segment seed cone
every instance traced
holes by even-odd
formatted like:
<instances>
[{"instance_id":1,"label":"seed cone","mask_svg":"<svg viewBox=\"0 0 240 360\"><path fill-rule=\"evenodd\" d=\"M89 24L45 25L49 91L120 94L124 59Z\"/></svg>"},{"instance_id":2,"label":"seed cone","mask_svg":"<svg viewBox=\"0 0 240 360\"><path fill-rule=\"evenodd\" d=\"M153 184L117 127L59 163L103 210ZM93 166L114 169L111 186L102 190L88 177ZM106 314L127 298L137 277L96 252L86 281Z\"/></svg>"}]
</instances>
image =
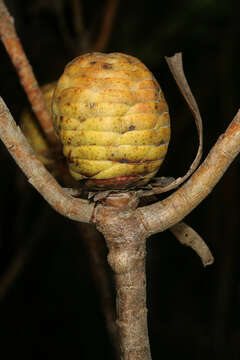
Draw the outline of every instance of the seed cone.
<instances>
[{"instance_id":1,"label":"seed cone","mask_svg":"<svg viewBox=\"0 0 240 360\"><path fill-rule=\"evenodd\" d=\"M83 183L85 187L92 189L124 189L132 187L145 185L157 172L166 154L170 136L170 123L167 103L157 82L152 74L143 63L134 57L119 53L104 54L100 53L88 53L75 59L67 65L63 74L59 80L54 94L52 108L55 127L63 146L63 152L67 159L70 172L74 179Z\"/></svg>"},{"instance_id":2,"label":"seed cone","mask_svg":"<svg viewBox=\"0 0 240 360\"><path fill-rule=\"evenodd\" d=\"M60 154L58 148L55 149L50 147L48 142L34 114L29 108L25 108L22 113L20 119L20 127L37 156L38 158L58 181L63 185L69 187L77 187L77 184L72 177L69 172L68 167L62 159L63 155ZM56 82L51 83L41 87L42 92L48 109L51 111L51 107L53 94L56 86Z\"/></svg>"},{"instance_id":3,"label":"seed cone","mask_svg":"<svg viewBox=\"0 0 240 360\"><path fill-rule=\"evenodd\" d=\"M57 170L55 160L52 153L47 141L33 113L29 108L25 108L22 113L20 119L20 126L22 131L28 140L38 157L41 162L47 167L49 171L53 172L54 175ZM49 110L51 109L51 105L53 94L55 89L56 83L51 83L41 87L46 104Z\"/></svg>"}]
</instances>

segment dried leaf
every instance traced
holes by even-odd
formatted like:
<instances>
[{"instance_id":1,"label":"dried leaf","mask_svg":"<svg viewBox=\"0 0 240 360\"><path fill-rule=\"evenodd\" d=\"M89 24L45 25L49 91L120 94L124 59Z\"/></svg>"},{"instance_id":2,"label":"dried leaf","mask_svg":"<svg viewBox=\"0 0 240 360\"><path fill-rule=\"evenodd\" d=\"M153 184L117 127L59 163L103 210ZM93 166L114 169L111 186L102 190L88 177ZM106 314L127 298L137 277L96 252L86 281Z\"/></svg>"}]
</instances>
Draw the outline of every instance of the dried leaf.
<instances>
[{"instance_id":1,"label":"dried leaf","mask_svg":"<svg viewBox=\"0 0 240 360\"><path fill-rule=\"evenodd\" d=\"M191 174L195 171L199 164L202 156L203 138L202 121L198 106L189 86L187 81L183 70L182 55L180 52L171 57L166 57L166 60L174 78L191 111L194 117L196 126L198 131L199 141L199 146L197 154L187 173L182 177L178 178L174 181L168 185L163 187L159 186L157 187L154 186L153 192L156 194L165 192L171 190L175 188L181 184L190 177Z\"/></svg>"},{"instance_id":2,"label":"dried leaf","mask_svg":"<svg viewBox=\"0 0 240 360\"><path fill-rule=\"evenodd\" d=\"M153 187L157 186L164 187L168 186L174 182L176 180L172 177L156 177L154 178L153 179L153 183L150 185Z\"/></svg>"},{"instance_id":3,"label":"dried leaf","mask_svg":"<svg viewBox=\"0 0 240 360\"><path fill-rule=\"evenodd\" d=\"M214 261L214 259L208 247L204 241L196 231L194 230L189 226L183 222L180 222L175 225L169 229L175 236L180 243L187 246L191 247L199 256L201 259L204 266L211 265Z\"/></svg>"}]
</instances>

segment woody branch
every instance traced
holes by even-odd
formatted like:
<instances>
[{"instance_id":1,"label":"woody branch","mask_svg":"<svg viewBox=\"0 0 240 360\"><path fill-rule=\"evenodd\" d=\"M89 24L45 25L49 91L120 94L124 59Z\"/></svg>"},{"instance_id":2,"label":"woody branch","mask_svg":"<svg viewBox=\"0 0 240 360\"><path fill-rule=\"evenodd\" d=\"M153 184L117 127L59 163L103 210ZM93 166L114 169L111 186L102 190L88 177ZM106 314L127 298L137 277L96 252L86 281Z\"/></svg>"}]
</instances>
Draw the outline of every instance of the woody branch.
<instances>
[{"instance_id":1,"label":"woody branch","mask_svg":"<svg viewBox=\"0 0 240 360\"><path fill-rule=\"evenodd\" d=\"M96 223L98 228L104 235L110 251L109 256L109 261L115 272L118 295L118 315L121 340L124 353L135 352L135 359L150 359L150 353L148 344L146 316L146 305L144 258L145 250L145 238L156 232L163 231L180 221L207 196L220 179L240 150L240 110L236 115L226 131L218 140L201 166L183 186L173 194L161 202L136 209L137 203L132 193L128 194L132 208L126 209L129 205L118 208L118 200L114 199L113 203L108 202L96 208L94 218L93 216L94 206L86 201L73 198L65 192L36 158L26 140L12 118L4 102L0 100L0 136L9 151L28 178L30 182L42 195L55 210L72 219L84 222L90 222L92 218ZM142 318L136 320L128 315L135 316L139 310ZM143 347L134 341L141 335ZM138 304L142 306L135 313L130 311ZM135 324L134 329L128 326L130 318ZM131 284L124 288L124 282L128 278Z\"/></svg>"},{"instance_id":2,"label":"woody branch","mask_svg":"<svg viewBox=\"0 0 240 360\"><path fill-rule=\"evenodd\" d=\"M5 104L0 97L0 137L1 139L12 156L27 177L29 181L50 205L61 214L74 220L82 222L90 222L93 209L93 206L88 201L71 197L56 181L37 158L20 129L16 124Z\"/></svg>"},{"instance_id":3,"label":"woody branch","mask_svg":"<svg viewBox=\"0 0 240 360\"><path fill-rule=\"evenodd\" d=\"M220 137L209 153L205 160L197 170L185 184L171 195L162 201L136 210L144 223L149 235L166 230L183 219L187 215L209 194L217 183L221 178L240 151L240 109L227 129Z\"/></svg>"},{"instance_id":4,"label":"woody branch","mask_svg":"<svg viewBox=\"0 0 240 360\"><path fill-rule=\"evenodd\" d=\"M117 324L119 333L119 338L122 360L151 360L150 348L148 335L146 297L146 272L145 268L146 250L146 240L147 234L146 230L137 217L135 211L138 204L138 198L135 192L113 194L107 197L103 203L98 205L95 210L94 219L98 230L103 233L109 250L108 261L114 273L117 296L116 297Z\"/></svg>"},{"instance_id":5,"label":"woody branch","mask_svg":"<svg viewBox=\"0 0 240 360\"><path fill-rule=\"evenodd\" d=\"M3 0L0 0L0 37L18 74L21 83L31 104L37 119L50 145L62 176L63 182L67 181L68 186L73 183L73 179L71 179L65 164L62 160L60 150L60 144L55 135L53 126L51 116L46 106L43 96L23 48L20 40L17 35L14 25L14 21L5 5ZM116 354L118 353L118 346L116 338L116 327L114 321L114 310L111 301L112 297L109 286L109 280L103 266L99 266L95 260L97 256L99 260L102 254L97 243L98 234L94 228L89 225L82 233L81 238L87 243L87 235L90 229L90 233L96 232L89 247L89 241L87 245L92 265L93 276L98 279L96 285L102 296L103 311L105 316L107 326ZM101 50L100 46L105 46L109 38L111 32L113 21L117 6L118 0L110 0L107 3L100 33L96 43L98 47L97 50ZM0 289L7 289L15 278L19 267L23 265L27 256L18 256L8 272L1 278ZM73 1L74 17L74 23L78 39L80 35L84 38L84 31L81 15L81 5L80 1ZM65 25L62 14L58 14L59 16L60 25ZM9 273L16 274L14 276L9 277ZM60 28L67 31L66 27ZM73 215L70 210L69 214ZM75 46L75 50L79 47ZM84 208L82 213L84 215Z\"/></svg>"}]
</instances>

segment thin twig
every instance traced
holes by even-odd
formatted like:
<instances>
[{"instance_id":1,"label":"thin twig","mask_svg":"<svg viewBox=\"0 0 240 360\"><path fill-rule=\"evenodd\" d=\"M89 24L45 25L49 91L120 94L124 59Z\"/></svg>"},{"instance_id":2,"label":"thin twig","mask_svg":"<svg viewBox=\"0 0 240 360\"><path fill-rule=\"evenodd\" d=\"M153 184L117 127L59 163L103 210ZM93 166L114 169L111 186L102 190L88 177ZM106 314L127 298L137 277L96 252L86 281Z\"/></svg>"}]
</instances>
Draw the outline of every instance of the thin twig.
<instances>
[{"instance_id":1,"label":"thin twig","mask_svg":"<svg viewBox=\"0 0 240 360\"><path fill-rule=\"evenodd\" d=\"M100 29L99 35L94 45L93 46L93 51L104 51L106 47L110 37L113 25L117 10L118 6L119 0L107 0L107 1L102 22Z\"/></svg>"},{"instance_id":2,"label":"thin twig","mask_svg":"<svg viewBox=\"0 0 240 360\"><path fill-rule=\"evenodd\" d=\"M88 29L86 29L83 18L85 17L83 15L82 2L81 0L73 0L71 1L72 7L73 19L73 23L75 34L74 45L75 43L75 55L78 56L84 52L88 52L91 48L91 38L90 40L91 35Z\"/></svg>"},{"instance_id":3,"label":"thin twig","mask_svg":"<svg viewBox=\"0 0 240 360\"><path fill-rule=\"evenodd\" d=\"M80 41L80 39L83 34L85 29L83 20L83 16L82 5L81 0L72 0L71 3L72 3L73 21L74 28L76 35L76 36Z\"/></svg>"},{"instance_id":4,"label":"thin twig","mask_svg":"<svg viewBox=\"0 0 240 360\"><path fill-rule=\"evenodd\" d=\"M90 222L94 206L86 200L78 199L71 197L56 181L37 158L20 129L16 124L2 99L0 97L0 137L10 153L27 177L29 182L34 186L54 209L60 213L74 220L85 222Z\"/></svg>"},{"instance_id":5,"label":"thin twig","mask_svg":"<svg viewBox=\"0 0 240 360\"><path fill-rule=\"evenodd\" d=\"M182 221L178 223L169 228L169 229L180 243L187 246L191 247L197 254L200 258L204 266L210 265L214 262L214 258L211 253L207 245L199 234L187 224ZM149 197L142 197L140 201L141 201L141 206L147 205L149 200L151 204L152 203L157 201L157 196L152 196L150 200Z\"/></svg>"},{"instance_id":6,"label":"thin twig","mask_svg":"<svg viewBox=\"0 0 240 360\"><path fill-rule=\"evenodd\" d=\"M36 79L33 73L32 68L25 54L19 38L18 37L14 25L14 20L10 15L5 5L3 0L0 0L0 37L19 76L20 81L25 91L32 106L32 108L39 121L40 124L50 144L54 146L59 142L56 137L51 119L51 116L46 106L45 101L39 87Z\"/></svg>"}]
</instances>

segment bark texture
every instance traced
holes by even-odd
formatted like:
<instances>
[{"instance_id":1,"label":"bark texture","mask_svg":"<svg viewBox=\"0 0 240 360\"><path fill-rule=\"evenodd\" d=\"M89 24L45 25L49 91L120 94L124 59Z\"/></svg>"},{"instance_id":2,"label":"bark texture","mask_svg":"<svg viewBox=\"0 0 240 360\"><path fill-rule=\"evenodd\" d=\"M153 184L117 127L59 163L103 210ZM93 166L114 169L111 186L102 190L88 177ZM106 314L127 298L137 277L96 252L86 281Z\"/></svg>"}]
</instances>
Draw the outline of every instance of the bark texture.
<instances>
[{"instance_id":1,"label":"bark texture","mask_svg":"<svg viewBox=\"0 0 240 360\"><path fill-rule=\"evenodd\" d=\"M110 195L103 204L97 206L95 214L95 222L99 231L103 233L109 250L108 261L113 271L116 285L117 299L117 326L118 326L122 360L151 360L147 324L146 291L146 277L145 264L146 250L145 246L146 242L146 233L145 229L141 224L134 211L138 204L138 199L133 193Z\"/></svg>"}]
</instances>

